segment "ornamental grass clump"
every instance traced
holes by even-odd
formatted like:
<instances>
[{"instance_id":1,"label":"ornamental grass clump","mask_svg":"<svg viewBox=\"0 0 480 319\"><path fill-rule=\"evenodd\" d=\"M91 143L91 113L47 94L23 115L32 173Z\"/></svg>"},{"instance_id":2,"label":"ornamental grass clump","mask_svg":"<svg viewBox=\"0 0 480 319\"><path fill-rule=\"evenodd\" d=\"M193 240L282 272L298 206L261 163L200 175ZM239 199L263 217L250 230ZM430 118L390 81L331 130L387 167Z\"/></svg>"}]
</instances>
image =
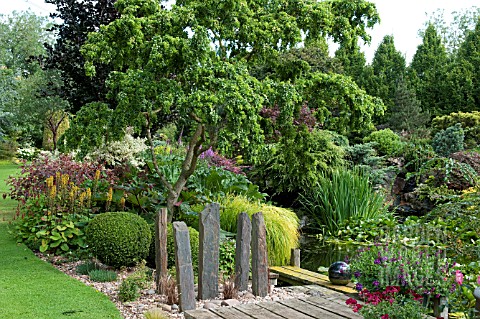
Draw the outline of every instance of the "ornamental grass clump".
<instances>
[{"instance_id":1,"label":"ornamental grass clump","mask_svg":"<svg viewBox=\"0 0 480 319\"><path fill-rule=\"evenodd\" d=\"M341 225L347 221L372 219L384 216L388 213L387 208L383 194L374 190L372 185L368 177L363 175L360 170L353 170L337 169L330 173L320 175L317 184L305 192L299 195L299 200L304 210L311 220L311 227L319 229L323 234L337 235Z\"/></svg>"},{"instance_id":2,"label":"ornamental grass clump","mask_svg":"<svg viewBox=\"0 0 480 319\"><path fill-rule=\"evenodd\" d=\"M297 215L291 210L257 202L249 201L246 197L240 196L227 196L221 200L220 224L222 229L234 233L237 231L237 217L241 212L245 212L251 217L254 213L262 212L264 217L267 235L267 242L268 260L270 265L284 265L288 264L290 257L291 249L298 247L299 234L298 230L299 226L299 220Z\"/></svg>"}]
</instances>

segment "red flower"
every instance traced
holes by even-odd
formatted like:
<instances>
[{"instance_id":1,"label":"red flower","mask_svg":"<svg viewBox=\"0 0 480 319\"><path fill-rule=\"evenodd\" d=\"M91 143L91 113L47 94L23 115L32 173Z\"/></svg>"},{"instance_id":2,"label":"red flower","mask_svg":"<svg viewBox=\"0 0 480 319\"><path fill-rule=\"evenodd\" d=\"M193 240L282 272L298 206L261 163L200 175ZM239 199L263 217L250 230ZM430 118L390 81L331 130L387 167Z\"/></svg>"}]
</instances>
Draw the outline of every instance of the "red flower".
<instances>
[{"instance_id":1,"label":"red flower","mask_svg":"<svg viewBox=\"0 0 480 319\"><path fill-rule=\"evenodd\" d=\"M354 299L354 298L350 298L346 300L346 305L353 305L357 304L357 300Z\"/></svg>"},{"instance_id":2,"label":"red flower","mask_svg":"<svg viewBox=\"0 0 480 319\"><path fill-rule=\"evenodd\" d=\"M355 304L353 308L353 312L357 313L363 306L360 304Z\"/></svg>"},{"instance_id":3,"label":"red flower","mask_svg":"<svg viewBox=\"0 0 480 319\"><path fill-rule=\"evenodd\" d=\"M381 319L389 319L390 318L388 314L385 314L381 316Z\"/></svg>"}]
</instances>

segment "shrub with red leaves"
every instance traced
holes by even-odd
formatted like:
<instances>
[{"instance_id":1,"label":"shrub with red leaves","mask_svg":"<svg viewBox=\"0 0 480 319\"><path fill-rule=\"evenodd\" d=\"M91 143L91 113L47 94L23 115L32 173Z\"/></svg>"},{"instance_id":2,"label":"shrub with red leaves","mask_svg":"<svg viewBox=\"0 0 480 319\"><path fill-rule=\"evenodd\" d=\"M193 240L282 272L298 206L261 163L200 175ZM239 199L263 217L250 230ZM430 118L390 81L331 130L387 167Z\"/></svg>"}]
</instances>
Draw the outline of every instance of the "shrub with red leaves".
<instances>
[{"instance_id":1,"label":"shrub with red leaves","mask_svg":"<svg viewBox=\"0 0 480 319\"><path fill-rule=\"evenodd\" d=\"M35 198L40 194L44 194L47 187L45 182L48 177L54 176L58 173L65 175L69 175L70 181L77 185L81 185L85 182L94 180L96 172L100 171L100 182L113 186L118 179L113 171L104 167L101 163L87 162L80 162L76 161L69 155L62 154L58 158L54 158L46 156L41 156L30 162L23 161L21 168L21 174L17 177L10 176L7 182L10 186L10 198L24 202L29 198Z\"/></svg>"},{"instance_id":2,"label":"shrub with red leaves","mask_svg":"<svg viewBox=\"0 0 480 319\"><path fill-rule=\"evenodd\" d=\"M246 175L242 170L243 166L239 166L236 159L227 159L210 148L200 155L200 159L205 159L208 163L210 165L221 168L236 174Z\"/></svg>"}]
</instances>

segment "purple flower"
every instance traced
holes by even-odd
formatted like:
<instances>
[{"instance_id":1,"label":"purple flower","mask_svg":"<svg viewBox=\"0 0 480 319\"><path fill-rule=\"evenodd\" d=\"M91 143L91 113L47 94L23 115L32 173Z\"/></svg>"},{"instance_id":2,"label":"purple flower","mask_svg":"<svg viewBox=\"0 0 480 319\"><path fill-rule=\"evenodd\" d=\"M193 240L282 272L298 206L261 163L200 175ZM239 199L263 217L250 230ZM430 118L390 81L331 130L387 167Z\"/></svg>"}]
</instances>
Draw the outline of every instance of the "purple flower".
<instances>
[{"instance_id":1,"label":"purple flower","mask_svg":"<svg viewBox=\"0 0 480 319\"><path fill-rule=\"evenodd\" d=\"M376 287L378 287L380 283L378 282L380 281L375 280L374 282L373 280L373 285Z\"/></svg>"},{"instance_id":2,"label":"purple flower","mask_svg":"<svg viewBox=\"0 0 480 319\"><path fill-rule=\"evenodd\" d=\"M379 258L375 259L374 264L379 264L377 265L381 264L381 260L382 259Z\"/></svg>"},{"instance_id":3,"label":"purple flower","mask_svg":"<svg viewBox=\"0 0 480 319\"><path fill-rule=\"evenodd\" d=\"M358 291L362 291L363 287L364 286L360 283L357 283L355 287L356 290Z\"/></svg>"},{"instance_id":4,"label":"purple flower","mask_svg":"<svg viewBox=\"0 0 480 319\"><path fill-rule=\"evenodd\" d=\"M359 278L361 275L360 271L355 271L354 274L355 278ZM480 279L480 276L479 277Z\"/></svg>"}]
</instances>

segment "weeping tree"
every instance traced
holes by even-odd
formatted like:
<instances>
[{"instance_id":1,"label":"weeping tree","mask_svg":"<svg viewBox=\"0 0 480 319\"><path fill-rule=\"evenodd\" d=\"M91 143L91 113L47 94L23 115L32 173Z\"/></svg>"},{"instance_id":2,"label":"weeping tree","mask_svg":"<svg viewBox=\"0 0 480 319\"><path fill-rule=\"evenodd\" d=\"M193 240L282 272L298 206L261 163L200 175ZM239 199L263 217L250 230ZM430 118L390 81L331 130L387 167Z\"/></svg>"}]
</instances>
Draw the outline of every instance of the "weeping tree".
<instances>
[{"instance_id":1,"label":"weeping tree","mask_svg":"<svg viewBox=\"0 0 480 319\"><path fill-rule=\"evenodd\" d=\"M371 26L379 19L373 4L359 0L351 0L313 2L308 0L293 1L285 0L263 1L213 0L209 1L179 0L169 9L163 8L157 0L118 0L115 4L119 17L90 35L82 49L86 72L90 76L95 76L99 66L107 66L112 69L107 78L108 97L114 100L113 105L89 104L83 114L91 117L96 113L87 109L93 107L103 110L104 119L94 118L103 124L98 127L98 135L107 132L110 139L122 138L124 128L128 126L145 131L150 142L153 167L167 193L168 218L171 222L173 209L189 177L194 173L199 155L213 145L225 155L243 154L245 159L252 163L256 161L264 140L260 124L260 111L263 106L278 104L273 100L286 101L283 119L291 122L302 105L302 98L291 99L291 95L301 96L302 87L297 88L294 83L275 83L271 79L259 80L251 75L250 68L253 63L260 63L302 42L312 43L329 36L339 42L361 37L368 39L366 28ZM157 124L171 114L185 123L188 145L179 176L176 180L168 180L156 162L151 130ZM158 256L157 271L159 280L166 273L164 257ZM160 236L163 213L159 213L156 242L160 248ZM93 133L90 125L79 125L88 130ZM272 93L274 87L284 88ZM83 143L91 148L98 145ZM103 141L96 138L95 143Z\"/></svg>"},{"instance_id":2,"label":"weeping tree","mask_svg":"<svg viewBox=\"0 0 480 319\"><path fill-rule=\"evenodd\" d=\"M154 167L163 185L167 190L167 207L170 214L189 176L194 172L198 158L202 151L214 145L225 154L243 153L247 160L254 163L263 142L263 135L259 123L259 112L263 105L276 103L270 100L271 80L260 81L249 74L249 68L253 63L276 55L302 42L311 43L329 36L339 42L348 41L358 37L368 40L366 29L379 20L374 5L364 1L343 1L321 2L280 0L247 2L241 1L204 1L180 0L169 9L165 9L155 0L118 0L115 5L119 17L90 35L82 50L88 75L95 77L98 65L107 65L112 68L107 81L109 96L115 100L115 108L104 114L112 119L103 121L102 131L107 130L110 137L120 138L125 127L134 125L139 130L143 127L151 141L150 127L166 114L176 113L189 127L188 136L189 142L180 175L176 181L169 181L159 170L152 150ZM303 103L299 99L286 106L291 119ZM277 92L274 97L286 102L295 86L287 83L292 89Z\"/></svg>"}]
</instances>

